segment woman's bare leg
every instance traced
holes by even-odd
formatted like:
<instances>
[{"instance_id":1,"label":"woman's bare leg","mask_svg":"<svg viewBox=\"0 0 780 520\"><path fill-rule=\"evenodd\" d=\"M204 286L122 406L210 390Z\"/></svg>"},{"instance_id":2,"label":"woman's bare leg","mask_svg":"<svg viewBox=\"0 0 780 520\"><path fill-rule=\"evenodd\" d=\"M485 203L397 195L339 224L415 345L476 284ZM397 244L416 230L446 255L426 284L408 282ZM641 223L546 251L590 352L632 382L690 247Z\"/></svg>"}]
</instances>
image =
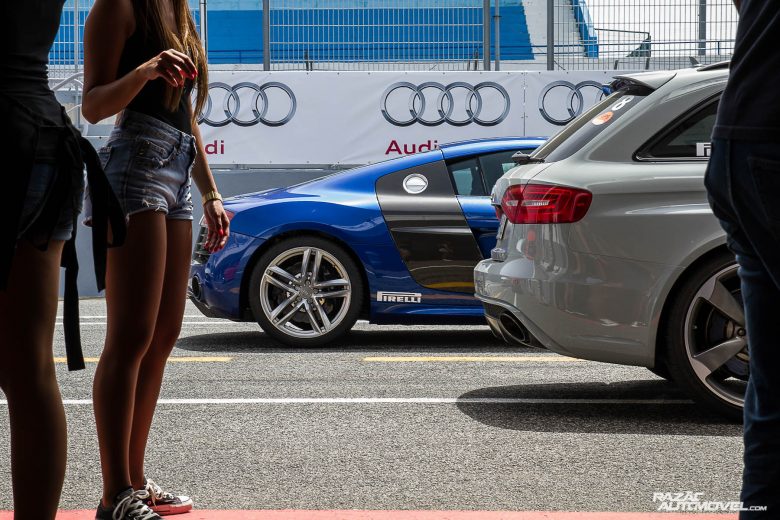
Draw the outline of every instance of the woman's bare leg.
<instances>
[{"instance_id":1,"label":"woman's bare leg","mask_svg":"<svg viewBox=\"0 0 780 520\"><path fill-rule=\"evenodd\" d=\"M8 291L0 293L0 385L7 397L11 426L11 452L14 516L15 520L42 519L54 519L59 502L65 473L67 437L64 410L53 363L52 346L59 287L59 268L63 245L63 241L52 241L46 251L40 251L23 239L17 247L10 274Z\"/></svg>"},{"instance_id":2,"label":"woman's bare leg","mask_svg":"<svg viewBox=\"0 0 780 520\"><path fill-rule=\"evenodd\" d=\"M136 390L132 432L130 443L130 472L133 488L140 489L144 484L144 455L167 360L179 335L185 308L192 244L192 225L190 220L168 220L167 225L167 253L161 303L155 326L151 345L144 357L141 366L143 377L139 378Z\"/></svg>"},{"instance_id":3,"label":"woman's bare leg","mask_svg":"<svg viewBox=\"0 0 780 520\"><path fill-rule=\"evenodd\" d=\"M110 506L117 494L131 485L129 453L135 398L141 363L152 341L162 293L167 245L165 215L159 212L147 211L130 216L126 241L123 246L108 251L106 295L108 322L105 347L96 371L93 394L104 486L103 500L104 506Z\"/></svg>"}]
</instances>

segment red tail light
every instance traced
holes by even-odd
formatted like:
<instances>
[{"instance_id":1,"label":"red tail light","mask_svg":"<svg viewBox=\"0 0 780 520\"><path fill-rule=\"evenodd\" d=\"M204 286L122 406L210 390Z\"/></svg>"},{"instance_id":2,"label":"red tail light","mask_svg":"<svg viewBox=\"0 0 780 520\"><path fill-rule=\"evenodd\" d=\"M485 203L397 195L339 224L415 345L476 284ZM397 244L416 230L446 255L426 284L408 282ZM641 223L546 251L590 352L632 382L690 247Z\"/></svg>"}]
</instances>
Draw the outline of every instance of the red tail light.
<instances>
[{"instance_id":1,"label":"red tail light","mask_svg":"<svg viewBox=\"0 0 780 520\"><path fill-rule=\"evenodd\" d=\"M519 185L509 187L502 198L501 207L510 222L517 224L557 223L572 223L581 220L587 212L592 201L592 195L589 191L570 187L538 184L529 184L524 187Z\"/></svg>"}]
</instances>

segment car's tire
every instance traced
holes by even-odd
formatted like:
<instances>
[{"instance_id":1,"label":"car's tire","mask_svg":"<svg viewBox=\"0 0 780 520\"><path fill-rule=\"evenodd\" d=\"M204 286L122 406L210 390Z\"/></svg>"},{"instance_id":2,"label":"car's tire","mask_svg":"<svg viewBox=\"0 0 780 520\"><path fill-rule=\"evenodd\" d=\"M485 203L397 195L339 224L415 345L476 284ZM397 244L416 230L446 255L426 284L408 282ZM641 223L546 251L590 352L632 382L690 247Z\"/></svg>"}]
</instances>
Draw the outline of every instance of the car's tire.
<instances>
[{"instance_id":1,"label":"car's tire","mask_svg":"<svg viewBox=\"0 0 780 520\"><path fill-rule=\"evenodd\" d=\"M671 374L670 374L668 369L665 364L658 362L654 368L648 368L649 371L655 375L666 380L672 380Z\"/></svg>"},{"instance_id":2,"label":"car's tire","mask_svg":"<svg viewBox=\"0 0 780 520\"><path fill-rule=\"evenodd\" d=\"M664 362L673 380L696 401L713 411L734 420L741 420L749 367L748 349L742 308L741 289L734 256L727 252L711 256L690 273L676 292L668 310L665 333L666 347Z\"/></svg>"},{"instance_id":3,"label":"car's tire","mask_svg":"<svg viewBox=\"0 0 780 520\"><path fill-rule=\"evenodd\" d=\"M351 329L361 312L364 298L364 282L358 267L350 255L335 242L315 236L302 236L283 240L266 250L254 265L248 288L248 300L255 319L264 331L275 339L289 345L303 347L324 345L340 337ZM308 268L301 269L305 260ZM306 273L304 282L302 272Z\"/></svg>"}]
</instances>

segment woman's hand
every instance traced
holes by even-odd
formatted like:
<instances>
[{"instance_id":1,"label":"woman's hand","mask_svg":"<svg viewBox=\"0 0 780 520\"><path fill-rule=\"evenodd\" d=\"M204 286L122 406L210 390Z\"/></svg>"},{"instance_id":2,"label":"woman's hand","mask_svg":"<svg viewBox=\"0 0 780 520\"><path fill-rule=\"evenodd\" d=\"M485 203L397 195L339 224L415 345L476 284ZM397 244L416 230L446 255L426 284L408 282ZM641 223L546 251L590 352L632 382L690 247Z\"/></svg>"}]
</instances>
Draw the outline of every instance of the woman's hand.
<instances>
[{"instance_id":1,"label":"woman's hand","mask_svg":"<svg viewBox=\"0 0 780 520\"><path fill-rule=\"evenodd\" d=\"M223 207L222 201L218 199L214 199L207 202L204 206L204 212L208 233L204 248L212 253L221 250L225 245L229 235L229 231L230 221Z\"/></svg>"},{"instance_id":2,"label":"woman's hand","mask_svg":"<svg viewBox=\"0 0 780 520\"><path fill-rule=\"evenodd\" d=\"M197 70L191 59L185 54L174 49L169 49L162 52L150 60L140 65L137 69L142 76L148 81L161 78L174 88L180 88L184 86L186 79L195 79L197 76Z\"/></svg>"}]
</instances>

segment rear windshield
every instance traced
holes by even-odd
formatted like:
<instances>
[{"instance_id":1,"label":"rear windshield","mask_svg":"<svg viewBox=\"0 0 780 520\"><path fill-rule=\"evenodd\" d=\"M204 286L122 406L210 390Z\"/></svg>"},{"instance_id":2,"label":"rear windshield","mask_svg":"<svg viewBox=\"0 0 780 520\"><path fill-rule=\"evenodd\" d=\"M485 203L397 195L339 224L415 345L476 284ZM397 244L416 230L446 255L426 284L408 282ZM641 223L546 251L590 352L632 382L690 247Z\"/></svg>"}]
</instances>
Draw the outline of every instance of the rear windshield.
<instances>
[{"instance_id":1,"label":"rear windshield","mask_svg":"<svg viewBox=\"0 0 780 520\"><path fill-rule=\"evenodd\" d=\"M602 132L625 114L637 103L646 96L647 92L631 93L625 90L620 90L605 98L567 125L533 153L532 157L542 159L547 162L552 162L566 159Z\"/></svg>"}]
</instances>

